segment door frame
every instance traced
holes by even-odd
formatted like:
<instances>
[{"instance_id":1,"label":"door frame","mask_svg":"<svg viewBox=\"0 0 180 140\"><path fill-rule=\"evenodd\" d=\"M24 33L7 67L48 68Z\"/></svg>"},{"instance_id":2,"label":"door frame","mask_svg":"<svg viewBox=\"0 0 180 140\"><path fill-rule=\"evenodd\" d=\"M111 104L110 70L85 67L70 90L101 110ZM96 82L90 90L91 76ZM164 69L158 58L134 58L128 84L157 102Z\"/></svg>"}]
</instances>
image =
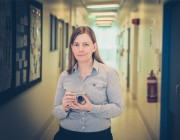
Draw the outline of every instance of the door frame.
<instances>
[{"instance_id":1,"label":"door frame","mask_svg":"<svg viewBox=\"0 0 180 140\"><path fill-rule=\"evenodd\" d=\"M128 34L128 45L127 52L128 50L127 55L127 81L126 88L127 86L127 91L129 91L130 85L130 50L131 52L130 45L130 39L131 31L130 30L132 29L128 28L127 30Z\"/></svg>"}]
</instances>

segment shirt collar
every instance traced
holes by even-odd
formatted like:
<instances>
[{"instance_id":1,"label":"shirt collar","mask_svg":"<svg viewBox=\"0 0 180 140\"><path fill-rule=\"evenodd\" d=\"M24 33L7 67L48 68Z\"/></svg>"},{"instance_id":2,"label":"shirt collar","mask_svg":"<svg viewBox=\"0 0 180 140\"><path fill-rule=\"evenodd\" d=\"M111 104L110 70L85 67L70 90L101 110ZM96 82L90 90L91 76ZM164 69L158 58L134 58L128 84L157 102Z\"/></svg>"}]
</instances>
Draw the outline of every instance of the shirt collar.
<instances>
[{"instance_id":1,"label":"shirt collar","mask_svg":"<svg viewBox=\"0 0 180 140\"><path fill-rule=\"evenodd\" d=\"M98 65L99 63L95 58L93 64L93 69L95 69L98 73L99 68ZM73 70L72 68L73 72L75 71L76 72L78 68L78 66L77 61L73 68Z\"/></svg>"}]
</instances>

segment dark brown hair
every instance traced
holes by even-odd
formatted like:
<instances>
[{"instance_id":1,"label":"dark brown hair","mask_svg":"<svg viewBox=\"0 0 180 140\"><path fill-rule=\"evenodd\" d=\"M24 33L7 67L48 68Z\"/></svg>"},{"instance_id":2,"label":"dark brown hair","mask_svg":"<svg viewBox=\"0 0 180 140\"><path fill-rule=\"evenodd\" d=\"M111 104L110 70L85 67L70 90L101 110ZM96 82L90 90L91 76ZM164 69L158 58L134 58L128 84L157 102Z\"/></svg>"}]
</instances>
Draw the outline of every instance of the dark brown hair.
<instances>
[{"instance_id":1,"label":"dark brown hair","mask_svg":"<svg viewBox=\"0 0 180 140\"><path fill-rule=\"evenodd\" d=\"M97 43L96 38L94 32L90 27L86 26L79 26L81 27L77 27L73 32L71 36L69 46L68 61L68 67L67 71L70 75L71 73L73 68L77 61L73 54L71 46L74 42L77 36L81 34L88 34L91 39L94 45L94 43ZM104 63L100 57L98 49L98 47L95 52L92 54L92 58L97 60L98 62L103 63Z\"/></svg>"}]
</instances>

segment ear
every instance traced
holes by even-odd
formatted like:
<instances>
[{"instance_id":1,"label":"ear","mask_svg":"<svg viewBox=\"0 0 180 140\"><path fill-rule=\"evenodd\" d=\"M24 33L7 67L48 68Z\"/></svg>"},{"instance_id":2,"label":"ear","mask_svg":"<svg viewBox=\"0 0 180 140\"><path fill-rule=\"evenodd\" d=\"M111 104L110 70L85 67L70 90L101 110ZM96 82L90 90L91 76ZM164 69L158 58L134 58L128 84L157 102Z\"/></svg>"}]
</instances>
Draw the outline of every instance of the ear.
<instances>
[{"instance_id":1,"label":"ear","mask_svg":"<svg viewBox=\"0 0 180 140\"><path fill-rule=\"evenodd\" d=\"M93 52L95 52L96 51L98 46L97 47L97 43L94 43L94 48Z\"/></svg>"}]
</instances>

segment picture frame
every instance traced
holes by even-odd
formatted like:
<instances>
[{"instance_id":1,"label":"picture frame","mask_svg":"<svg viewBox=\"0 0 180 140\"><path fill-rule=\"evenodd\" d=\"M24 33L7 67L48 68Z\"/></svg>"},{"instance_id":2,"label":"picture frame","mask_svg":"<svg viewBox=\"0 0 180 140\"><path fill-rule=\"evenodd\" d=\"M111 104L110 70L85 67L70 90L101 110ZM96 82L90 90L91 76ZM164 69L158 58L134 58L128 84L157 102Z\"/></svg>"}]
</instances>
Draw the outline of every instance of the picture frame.
<instances>
[{"instance_id":1,"label":"picture frame","mask_svg":"<svg viewBox=\"0 0 180 140\"><path fill-rule=\"evenodd\" d=\"M66 43L65 45L66 41L66 37L65 39L66 36L65 31L66 27L65 29L65 23L63 19L57 19L56 22L56 32L57 30L56 35L56 45L58 49L59 57L58 67L61 69L58 71L62 71L64 69L64 65L65 61L64 62L65 55L64 51L65 52L66 45L65 47Z\"/></svg>"},{"instance_id":2,"label":"picture frame","mask_svg":"<svg viewBox=\"0 0 180 140\"><path fill-rule=\"evenodd\" d=\"M29 13L28 6L29 8L29 3L25 2L21 2L17 1L15 4L16 9L15 11L16 13L15 18L16 16L16 21L15 26L16 24L15 39L15 54L16 59L14 59L15 68L13 72L14 77L15 81L13 82L14 88L18 89L19 90L25 85L28 83L28 74L27 76L28 70L28 65L29 59L28 61L29 45ZM22 7L21 9L19 8Z\"/></svg>"},{"instance_id":3,"label":"picture frame","mask_svg":"<svg viewBox=\"0 0 180 140\"><path fill-rule=\"evenodd\" d=\"M7 4L11 6L12 7L6 8L5 12L8 13L6 9L11 9L12 16L8 19L13 19L8 21L9 22L9 26L11 30L6 37L9 37L9 33L11 33L11 38L13 39L8 39L8 43L12 45L10 52L9 50L10 57L8 58L3 55L0 54L0 63L1 61L2 60L7 59L9 70L11 70L10 84L9 89L3 90L5 91L0 91L0 105L2 105L3 104L17 95L30 88L41 81L42 79L42 17L43 6L40 2L34 1L11 1L10 5L9 3ZM1 75L7 73L7 71L0 71ZM4 85L0 81L0 87ZM3 2L3 3L8 2L10 2L5 0ZM5 38L3 41L6 40ZM1 29L1 24L0 27Z\"/></svg>"},{"instance_id":4,"label":"picture frame","mask_svg":"<svg viewBox=\"0 0 180 140\"><path fill-rule=\"evenodd\" d=\"M42 4L41 4L38 2L33 1L33 2L30 3L30 49L29 53L30 57L29 64L29 82L31 83L35 83L39 81L41 81L42 73Z\"/></svg>"},{"instance_id":5,"label":"picture frame","mask_svg":"<svg viewBox=\"0 0 180 140\"><path fill-rule=\"evenodd\" d=\"M51 13L50 18L50 51L54 51L55 49L55 18Z\"/></svg>"},{"instance_id":6,"label":"picture frame","mask_svg":"<svg viewBox=\"0 0 180 140\"><path fill-rule=\"evenodd\" d=\"M0 47L0 103L7 95L7 93L11 91L13 86L13 66L12 68L13 60L13 38L13 30L14 22L13 13L15 9L14 7L14 3L10 1L7 1L3 0L1 1L0 2L0 16L1 20L0 25ZM7 23L8 24L3 24L3 23Z\"/></svg>"},{"instance_id":7,"label":"picture frame","mask_svg":"<svg viewBox=\"0 0 180 140\"><path fill-rule=\"evenodd\" d=\"M57 44L57 40L58 42L57 37L57 30L58 26L57 28L58 24L58 20L57 17L52 14L50 14L50 51L54 51L58 49Z\"/></svg>"},{"instance_id":8,"label":"picture frame","mask_svg":"<svg viewBox=\"0 0 180 140\"><path fill-rule=\"evenodd\" d=\"M68 48L69 42L69 23L65 23L66 29L66 48Z\"/></svg>"}]
</instances>

